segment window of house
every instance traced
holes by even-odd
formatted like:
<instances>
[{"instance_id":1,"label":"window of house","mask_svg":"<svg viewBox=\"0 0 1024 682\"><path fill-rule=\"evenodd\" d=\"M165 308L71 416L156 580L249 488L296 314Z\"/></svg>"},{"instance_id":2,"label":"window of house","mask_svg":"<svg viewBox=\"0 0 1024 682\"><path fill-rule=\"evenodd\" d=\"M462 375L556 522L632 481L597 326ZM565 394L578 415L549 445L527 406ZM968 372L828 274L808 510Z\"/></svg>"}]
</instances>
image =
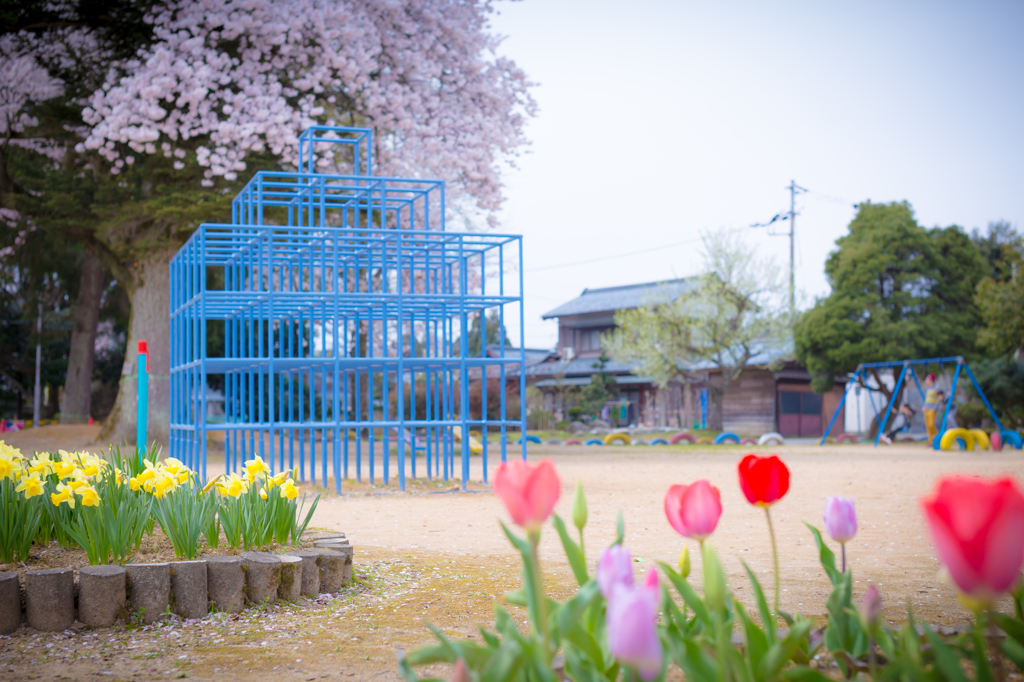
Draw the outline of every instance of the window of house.
<instances>
[{"instance_id":1,"label":"window of house","mask_svg":"<svg viewBox=\"0 0 1024 682\"><path fill-rule=\"evenodd\" d=\"M590 351L599 351L601 348L601 341L600 336L607 329L603 328L594 328L590 329L583 329L579 330L579 348L581 352Z\"/></svg>"}]
</instances>

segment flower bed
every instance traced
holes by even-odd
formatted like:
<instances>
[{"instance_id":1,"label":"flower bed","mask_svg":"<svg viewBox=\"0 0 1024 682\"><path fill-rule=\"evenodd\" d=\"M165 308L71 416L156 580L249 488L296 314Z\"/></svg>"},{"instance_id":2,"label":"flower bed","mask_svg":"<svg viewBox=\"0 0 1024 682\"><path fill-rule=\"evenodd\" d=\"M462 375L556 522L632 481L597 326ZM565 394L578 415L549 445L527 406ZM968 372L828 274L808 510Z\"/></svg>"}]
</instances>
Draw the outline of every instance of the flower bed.
<instances>
[{"instance_id":1,"label":"flower bed","mask_svg":"<svg viewBox=\"0 0 1024 682\"><path fill-rule=\"evenodd\" d=\"M194 559L203 547L218 549L222 543L234 550L266 549L272 545L298 544L321 497L317 494L307 506L305 494L301 499L288 470L272 476L266 463L257 456L245 463L245 476L216 477L203 485L198 476L173 457L160 461L156 449L141 456L124 457L118 448L112 448L105 458L82 452L38 453L30 459L0 440L0 563L28 560L33 544L39 549L54 541L62 548L83 548L91 565L128 563L140 551L144 535L154 535L158 526L179 559Z\"/></svg>"},{"instance_id":2,"label":"flower bed","mask_svg":"<svg viewBox=\"0 0 1024 682\"><path fill-rule=\"evenodd\" d=\"M562 487L553 463L545 460L534 466L518 461L501 466L494 478L494 489L525 538L502 524L506 536L523 557L523 588L506 594L506 602L527 608L529 628L518 628L510 613L499 604L493 630L481 630L480 638L453 641L436 629L437 644L409 652L400 662L400 672L408 682L416 681L415 667L441 661L455 664L454 680L643 680L651 682L683 672L688 680L828 680L814 659L826 652L848 679L867 673L872 679L1003 680L1008 665L1024 669L1024 593L1021 570L1024 559L1024 495L1014 479L989 480L956 476L940 479L933 495L921 500L922 512L950 581L959 592L962 604L974 614L974 628L945 638L908 611L906 624L895 630L881 618L881 592L872 585L858 605L853 602L853 575L845 566L845 544L857 534L854 501L840 497L825 500L824 522L829 535L844 548L842 566L818 529L808 525L817 547L818 559L832 585L823 626L779 608L780 567L775 549L774 607L751 569L746 569L754 597L752 613L732 592L710 541L722 512L720 491L705 480L671 487L663 502L668 522L679 534L698 541L703 569L703 586L690 584L690 552L684 548L677 567L660 563L649 568L641 584L635 584L632 556L625 544L625 527L620 514L616 541L602 552L595 574L591 575L583 550L588 505L578 484L571 517L579 539L553 511ZM764 510L774 549L771 509L789 492L789 469L778 457L746 456L738 466L740 488L750 503ZM554 601L545 592L537 550L543 525L551 518L579 587L577 593L563 602ZM997 613L994 600L1009 592L1014 599L1012 613Z\"/></svg>"}]
</instances>

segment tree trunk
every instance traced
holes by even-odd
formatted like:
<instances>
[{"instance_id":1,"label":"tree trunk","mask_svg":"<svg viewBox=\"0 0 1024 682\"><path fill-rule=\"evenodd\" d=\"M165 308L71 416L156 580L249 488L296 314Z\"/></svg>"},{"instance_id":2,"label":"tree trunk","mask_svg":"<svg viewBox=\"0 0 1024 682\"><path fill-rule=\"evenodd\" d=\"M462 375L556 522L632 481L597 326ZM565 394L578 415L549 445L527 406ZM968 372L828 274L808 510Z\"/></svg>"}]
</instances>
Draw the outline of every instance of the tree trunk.
<instances>
[{"instance_id":1,"label":"tree trunk","mask_svg":"<svg viewBox=\"0 0 1024 682\"><path fill-rule=\"evenodd\" d=\"M173 255L173 250L157 254L136 266L133 273L135 286L131 294L131 314L126 354L119 391L111 412L104 424L99 437L101 443L136 445L137 376L137 342L145 339L148 343L149 360L148 364L149 382L148 445L156 444L167 447L169 433L169 260Z\"/></svg>"},{"instance_id":2,"label":"tree trunk","mask_svg":"<svg viewBox=\"0 0 1024 682\"><path fill-rule=\"evenodd\" d=\"M709 404L707 426L707 430L718 431L723 431L723 407L725 390L726 386L717 386L712 383L710 376L707 383L709 398Z\"/></svg>"},{"instance_id":3,"label":"tree trunk","mask_svg":"<svg viewBox=\"0 0 1024 682\"><path fill-rule=\"evenodd\" d=\"M73 324L63 398L60 413L60 424L79 424L88 422L90 416L93 366L95 353L95 346L104 279L104 270L100 259L90 251L86 250L80 277L79 290L73 314Z\"/></svg>"}]
</instances>

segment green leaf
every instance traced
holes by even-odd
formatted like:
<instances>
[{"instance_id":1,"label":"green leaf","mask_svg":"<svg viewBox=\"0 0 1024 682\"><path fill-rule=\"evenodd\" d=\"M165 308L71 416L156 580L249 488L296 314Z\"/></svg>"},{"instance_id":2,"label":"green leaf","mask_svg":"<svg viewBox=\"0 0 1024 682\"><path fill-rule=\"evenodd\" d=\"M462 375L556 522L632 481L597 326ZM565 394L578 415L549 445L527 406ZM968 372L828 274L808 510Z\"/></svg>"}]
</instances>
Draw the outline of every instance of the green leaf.
<instances>
[{"instance_id":1,"label":"green leaf","mask_svg":"<svg viewBox=\"0 0 1024 682\"><path fill-rule=\"evenodd\" d=\"M525 592L521 587L517 589L505 593L504 597L507 602L513 605L523 607L527 607L527 596Z\"/></svg>"},{"instance_id":2,"label":"green leaf","mask_svg":"<svg viewBox=\"0 0 1024 682\"><path fill-rule=\"evenodd\" d=\"M927 624L923 623L924 634L932 646L932 651L935 658L935 664L949 682L969 682L962 670L959 657Z\"/></svg>"},{"instance_id":3,"label":"green leaf","mask_svg":"<svg viewBox=\"0 0 1024 682\"><path fill-rule=\"evenodd\" d=\"M624 521L621 508L617 511L616 522L616 536L615 541L611 544L622 544L624 540L625 530Z\"/></svg>"},{"instance_id":4,"label":"green leaf","mask_svg":"<svg viewBox=\"0 0 1024 682\"><path fill-rule=\"evenodd\" d=\"M1016 665L1019 670L1024 670L1024 645L1012 639L1008 639L1002 642L1002 649L1005 655Z\"/></svg>"},{"instance_id":5,"label":"green leaf","mask_svg":"<svg viewBox=\"0 0 1024 682\"><path fill-rule=\"evenodd\" d=\"M749 661L753 670L759 669L763 658L769 649L770 643L766 634L750 618L742 603L736 600L735 608L742 630L746 647L745 654ZM772 621L767 621L770 629Z\"/></svg>"},{"instance_id":6,"label":"green leaf","mask_svg":"<svg viewBox=\"0 0 1024 682\"><path fill-rule=\"evenodd\" d=\"M1012 618L1001 613L993 613L992 616L995 620L997 625L1011 638L1021 645L1024 645L1024 622Z\"/></svg>"},{"instance_id":7,"label":"green leaf","mask_svg":"<svg viewBox=\"0 0 1024 682\"><path fill-rule=\"evenodd\" d=\"M564 523L556 513L553 517L553 524L560 538L562 545L574 574L579 585L584 585L589 579L587 571L586 561L582 550L579 545L570 538Z\"/></svg>"},{"instance_id":8,"label":"green leaf","mask_svg":"<svg viewBox=\"0 0 1024 682\"><path fill-rule=\"evenodd\" d=\"M772 615L762 589L754 573L746 562L742 562L746 572L750 580L761 620L766 629L767 641L769 645L774 643L776 639L776 635L775 620Z\"/></svg>"},{"instance_id":9,"label":"green leaf","mask_svg":"<svg viewBox=\"0 0 1024 682\"><path fill-rule=\"evenodd\" d=\"M658 562L665 574L669 579L688 607L694 611L695 616L705 627L710 628L711 624L710 614L707 607L704 602L688 582L684 580L664 562Z\"/></svg>"},{"instance_id":10,"label":"green leaf","mask_svg":"<svg viewBox=\"0 0 1024 682\"><path fill-rule=\"evenodd\" d=\"M834 586L838 585L842 575L835 565L835 554L828 548L823 539L820 531L815 527L805 522L805 525L811 530L818 548L819 554L819 560L823 568Z\"/></svg>"}]
</instances>

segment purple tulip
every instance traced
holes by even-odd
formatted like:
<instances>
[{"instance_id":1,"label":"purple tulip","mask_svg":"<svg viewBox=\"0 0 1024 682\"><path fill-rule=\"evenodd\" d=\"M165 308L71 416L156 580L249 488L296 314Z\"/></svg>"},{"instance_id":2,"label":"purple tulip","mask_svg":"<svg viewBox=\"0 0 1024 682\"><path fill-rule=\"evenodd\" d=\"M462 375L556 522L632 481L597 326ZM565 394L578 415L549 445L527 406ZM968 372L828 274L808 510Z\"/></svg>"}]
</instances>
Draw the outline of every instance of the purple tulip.
<instances>
[{"instance_id":1,"label":"purple tulip","mask_svg":"<svg viewBox=\"0 0 1024 682\"><path fill-rule=\"evenodd\" d=\"M854 537L858 528L853 498L837 497L827 497L824 512L824 520L827 531L834 540L842 544L846 543Z\"/></svg>"},{"instance_id":2,"label":"purple tulip","mask_svg":"<svg viewBox=\"0 0 1024 682\"><path fill-rule=\"evenodd\" d=\"M845 543L852 539L858 530L854 501L852 498L840 497L827 497L824 512L824 521L828 532L833 539L841 544L842 572L846 572L846 560Z\"/></svg>"},{"instance_id":3,"label":"purple tulip","mask_svg":"<svg viewBox=\"0 0 1024 682\"><path fill-rule=\"evenodd\" d=\"M621 585L632 588L634 584L633 563L630 551L621 545L617 544L602 551L598 563L596 576L600 591L605 598L610 599L616 585Z\"/></svg>"},{"instance_id":4,"label":"purple tulip","mask_svg":"<svg viewBox=\"0 0 1024 682\"><path fill-rule=\"evenodd\" d=\"M635 668L642 679L648 682L657 678L661 671L663 659L663 653L657 629L658 608L660 599L660 589L656 572L652 568L648 573L643 586L637 587L616 583L608 603L606 614L607 637L610 651L619 661Z\"/></svg>"},{"instance_id":5,"label":"purple tulip","mask_svg":"<svg viewBox=\"0 0 1024 682\"><path fill-rule=\"evenodd\" d=\"M861 603L861 613L869 628L874 629L878 625L882 610L882 599L878 588L874 585L870 585L863 597Z\"/></svg>"}]
</instances>

